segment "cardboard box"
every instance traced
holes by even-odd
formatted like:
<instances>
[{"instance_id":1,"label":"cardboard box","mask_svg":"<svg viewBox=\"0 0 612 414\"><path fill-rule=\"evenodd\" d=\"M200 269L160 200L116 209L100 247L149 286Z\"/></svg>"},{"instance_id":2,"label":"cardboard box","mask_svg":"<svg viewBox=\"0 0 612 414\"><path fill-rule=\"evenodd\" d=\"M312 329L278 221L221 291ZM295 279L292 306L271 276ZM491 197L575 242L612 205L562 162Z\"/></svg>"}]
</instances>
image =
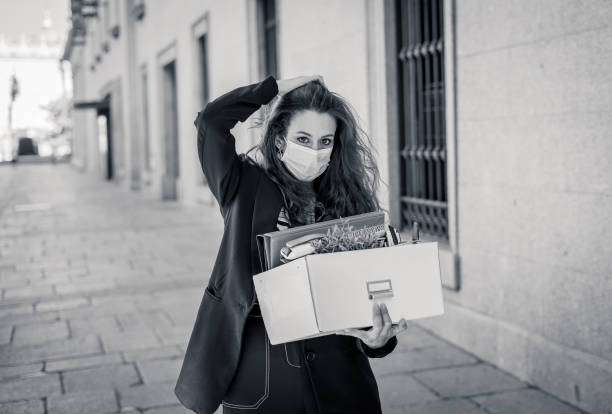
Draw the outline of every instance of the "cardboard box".
<instances>
[{"instance_id":1,"label":"cardboard box","mask_svg":"<svg viewBox=\"0 0 612 414\"><path fill-rule=\"evenodd\" d=\"M393 246L371 249L308 255L253 276L254 284L264 322L271 344L276 344L331 334L346 328L372 327L372 301L386 303L393 323L398 323L401 318L408 320L439 315L444 313L437 242L404 242Z\"/></svg>"}]
</instances>

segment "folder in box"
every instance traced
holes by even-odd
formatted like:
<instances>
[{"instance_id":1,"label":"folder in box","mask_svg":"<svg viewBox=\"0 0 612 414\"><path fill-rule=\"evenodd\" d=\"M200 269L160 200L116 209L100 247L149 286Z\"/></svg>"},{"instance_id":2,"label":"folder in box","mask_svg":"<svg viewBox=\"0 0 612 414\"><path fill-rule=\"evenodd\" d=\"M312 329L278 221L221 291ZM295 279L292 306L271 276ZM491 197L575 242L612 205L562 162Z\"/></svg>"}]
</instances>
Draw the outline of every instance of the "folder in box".
<instances>
[{"instance_id":1,"label":"folder in box","mask_svg":"<svg viewBox=\"0 0 612 414\"><path fill-rule=\"evenodd\" d=\"M319 237L325 235L329 229L332 229L334 225L341 225L344 223L353 227L353 231L358 232L371 232L379 234L384 238L388 230L387 225L388 220L384 211L376 211L357 215L310 224L262 234L256 236L259 256L261 265L263 270L268 270L282 264L280 250L287 245L292 246L292 242L300 241L304 242L309 237Z\"/></svg>"}]
</instances>

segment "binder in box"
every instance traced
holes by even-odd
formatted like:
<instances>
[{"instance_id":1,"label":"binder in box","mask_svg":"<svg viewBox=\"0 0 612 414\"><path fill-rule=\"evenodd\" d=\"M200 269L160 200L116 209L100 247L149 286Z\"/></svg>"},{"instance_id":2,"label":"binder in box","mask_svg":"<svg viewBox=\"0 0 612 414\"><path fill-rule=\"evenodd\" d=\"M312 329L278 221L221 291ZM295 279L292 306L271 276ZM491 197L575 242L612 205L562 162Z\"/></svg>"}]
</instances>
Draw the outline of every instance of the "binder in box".
<instances>
[{"instance_id":1,"label":"binder in box","mask_svg":"<svg viewBox=\"0 0 612 414\"><path fill-rule=\"evenodd\" d=\"M376 211L337 219L329 220L267 233L257 235L256 238L260 262L263 270L268 270L277 266L283 263L280 252L282 248L288 245L291 246L292 242L303 241L310 237L313 238L323 236L335 225L340 225L344 224L352 226L355 232L362 232L375 233L381 237L390 239L388 232L388 219L384 211Z\"/></svg>"}]
</instances>

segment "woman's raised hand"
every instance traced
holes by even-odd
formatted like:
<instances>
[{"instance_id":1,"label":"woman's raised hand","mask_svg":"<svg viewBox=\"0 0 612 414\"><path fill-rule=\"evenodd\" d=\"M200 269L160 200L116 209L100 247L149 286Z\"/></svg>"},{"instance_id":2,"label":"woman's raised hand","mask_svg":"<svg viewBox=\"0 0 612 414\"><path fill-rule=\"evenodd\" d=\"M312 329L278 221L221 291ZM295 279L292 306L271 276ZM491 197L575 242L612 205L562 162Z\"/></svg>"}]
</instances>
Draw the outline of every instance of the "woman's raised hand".
<instances>
[{"instance_id":1,"label":"woman's raised hand","mask_svg":"<svg viewBox=\"0 0 612 414\"><path fill-rule=\"evenodd\" d=\"M279 95L283 95L294 89L299 87L309 82L314 80L318 80L322 83L324 83L322 75L312 75L310 76L300 76L288 79L277 80L278 92Z\"/></svg>"},{"instance_id":2,"label":"woman's raised hand","mask_svg":"<svg viewBox=\"0 0 612 414\"><path fill-rule=\"evenodd\" d=\"M337 333L340 334L354 336L362 340L369 348L379 348L384 346L390 338L407 329L408 325L404 318L401 319L398 324L392 324L392 322L386 306L383 302L379 305L376 301L373 305L373 326L370 330L352 329L346 329Z\"/></svg>"}]
</instances>

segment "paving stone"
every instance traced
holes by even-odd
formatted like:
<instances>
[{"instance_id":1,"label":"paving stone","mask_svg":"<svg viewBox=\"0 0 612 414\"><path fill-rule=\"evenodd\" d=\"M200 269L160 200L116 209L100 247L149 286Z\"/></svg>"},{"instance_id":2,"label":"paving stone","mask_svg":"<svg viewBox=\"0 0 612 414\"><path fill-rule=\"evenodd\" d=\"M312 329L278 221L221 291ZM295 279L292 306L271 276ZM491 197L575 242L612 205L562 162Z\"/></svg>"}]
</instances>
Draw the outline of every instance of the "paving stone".
<instances>
[{"instance_id":1,"label":"paving stone","mask_svg":"<svg viewBox=\"0 0 612 414\"><path fill-rule=\"evenodd\" d=\"M141 383L139 375L132 364L115 364L98 367L64 372L63 377L64 388L67 393L84 390L104 389L118 387L126 387Z\"/></svg>"},{"instance_id":2,"label":"paving stone","mask_svg":"<svg viewBox=\"0 0 612 414\"><path fill-rule=\"evenodd\" d=\"M202 269L199 269L197 274L192 270L185 274L178 274L172 273L168 275L175 283L177 287L189 289L190 288L199 287L203 286L203 280L202 276L199 272Z\"/></svg>"},{"instance_id":3,"label":"paving stone","mask_svg":"<svg viewBox=\"0 0 612 414\"><path fill-rule=\"evenodd\" d=\"M0 317L0 325L15 325L32 323L45 322L56 321L61 320L56 312L33 312L33 305L24 305L30 310L27 312Z\"/></svg>"},{"instance_id":4,"label":"paving stone","mask_svg":"<svg viewBox=\"0 0 612 414\"><path fill-rule=\"evenodd\" d=\"M61 393L60 377L56 374L42 374L44 375L33 376L24 378L14 379L7 381L0 382L0 402L7 402L22 399L32 399L41 398L48 395Z\"/></svg>"},{"instance_id":5,"label":"paving stone","mask_svg":"<svg viewBox=\"0 0 612 414\"><path fill-rule=\"evenodd\" d=\"M46 266L43 267L43 272L46 277L50 278L67 276L68 278L81 276L89 274L89 270L86 266L76 267L71 267L67 264L62 268L49 268Z\"/></svg>"},{"instance_id":6,"label":"paving stone","mask_svg":"<svg viewBox=\"0 0 612 414\"><path fill-rule=\"evenodd\" d=\"M440 399L436 395L414 379L412 377L400 374L388 375L381 378L377 377L377 381L381 398L381 403L383 406L383 412L386 412L396 405L407 405L427 402Z\"/></svg>"},{"instance_id":7,"label":"paving stone","mask_svg":"<svg viewBox=\"0 0 612 414\"><path fill-rule=\"evenodd\" d=\"M208 277L202 279L199 290L192 287L186 288L177 288L165 291L155 292L154 296L158 301L164 305L164 309L168 306L179 306L194 303L198 306L204 292L204 289L208 281Z\"/></svg>"},{"instance_id":8,"label":"paving stone","mask_svg":"<svg viewBox=\"0 0 612 414\"><path fill-rule=\"evenodd\" d=\"M5 306L0 306L0 322L4 324L6 320L12 320L15 316L25 314L29 314L34 311L33 306L29 304L15 304L17 305Z\"/></svg>"},{"instance_id":9,"label":"paving stone","mask_svg":"<svg viewBox=\"0 0 612 414\"><path fill-rule=\"evenodd\" d=\"M116 315L127 312L133 312L137 311L134 303L124 301L123 303L107 303L99 305L70 309L60 310L59 315L64 319L72 320L81 319L89 319L103 316Z\"/></svg>"},{"instance_id":10,"label":"paving stone","mask_svg":"<svg viewBox=\"0 0 612 414\"><path fill-rule=\"evenodd\" d=\"M167 358L171 358L180 357L184 355L184 351L177 346L171 345L169 346L164 346L146 349L141 349L130 351L124 351L123 354L124 360L127 362L158 359Z\"/></svg>"},{"instance_id":11,"label":"paving stone","mask_svg":"<svg viewBox=\"0 0 612 414\"><path fill-rule=\"evenodd\" d=\"M168 405L173 405L179 403L174 391L175 384L171 381L166 383L153 384L137 386L119 390L120 396L120 402L122 410L128 407L132 407L140 409L144 409Z\"/></svg>"},{"instance_id":12,"label":"paving stone","mask_svg":"<svg viewBox=\"0 0 612 414\"><path fill-rule=\"evenodd\" d=\"M117 286L111 281L81 281L77 282L73 282L55 285L56 292L61 295L80 293L81 294L87 294L87 293L103 291L114 289Z\"/></svg>"},{"instance_id":13,"label":"paving stone","mask_svg":"<svg viewBox=\"0 0 612 414\"><path fill-rule=\"evenodd\" d=\"M170 317L174 323L178 326L187 326L193 328L197 315L197 311L199 303L201 299L201 294L199 300L184 301L181 305L180 303L172 304L164 306L164 310ZM159 308L159 303L157 305Z\"/></svg>"},{"instance_id":14,"label":"paving stone","mask_svg":"<svg viewBox=\"0 0 612 414\"><path fill-rule=\"evenodd\" d=\"M71 282L69 278L65 280L52 282L53 285L55 285L55 291L60 295L64 295L77 294L81 293L74 284L74 283Z\"/></svg>"},{"instance_id":15,"label":"paving stone","mask_svg":"<svg viewBox=\"0 0 612 414\"><path fill-rule=\"evenodd\" d=\"M43 363L35 363L31 364L12 366L6 366L0 367L0 380L2 380L35 374L41 373L43 367Z\"/></svg>"},{"instance_id":16,"label":"paving stone","mask_svg":"<svg viewBox=\"0 0 612 414\"><path fill-rule=\"evenodd\" d=\"M19 325L15 327L15 331L13 339L13 345L28 345L42 343L54 340L67 338L69 335L68 327L66 321L56 321L58 322L44 323L39 323L23 325Z\"/></svg>"},{"instance_id":17,"label":"paving stone","mask_svg":"<svg viewBox=\"0 0 612 414\"><path fill-rule=\"evenodd\" d=\"M407 330L398 335L398 344L394 352L398 351L401 352L409 350L418 349L440 344L441 340L437 337L414 323L409 323Z\"/></svg>"},{"instance_id":18,"label":"paving stone","mask_svg":"<svg viewBox=\"0 0 612 414\"><path fill-rule=\"evenodd\" d=\"M115 292L113 295L109 295L94 297L92 297L92 306L99 309L124 305L127 304L134 305L138 305L139 301L149 298L155 298L152 293L138 292L131 293L124 290ZM145 309L134 307L132 312L139 312Z\"/></svg>"},{"instance_id":19,"label":"paving stone","mask_svg":"<svg viewBox=\"0 0 612 414\"><path fill-rule=\"evenodd\" d=\"M54 248L50 245L45 242L45 246L43 250L42 250L45 254L43 258L39 261L42 265L42 270L44 274L49 274L53 272L60 272L70 267L68 261L64 256L66 255L61 250Z\"/></svg>"},{"instance_id":20,"label":"paving stone","mask_svg":"<svg viewBox=\"0 0 612 414\"><path fill-rule=\"evenodd\" d=\"M87 306L89 305L89 299L82 297L76 297L76 298L42 301L36 304L35 309L40 312L51 311L56 311Z\"/></svg>"},{"instance_id":21,"label":"paving stone","mask_svg":"<svg viewBox=\"0 0 612 414\"><path fill-rule=\"evenodd\" d=\"M96 336L91 335L79 338L51 341L46 343L33 345L16 347L11 345L6 345L0 346L0 362L8 364L19 364L35 362L53 359L60 359L70 357L97 354L101 353L102 349Z\"/></svg>"},{"instance_id":22,"label":"paving stone","mask_svg":"<svg viewBox=\"0 0 612 414\"><path fill-rule=\"evenodd\" d=\"M5 280L1 280L0 278L0 282L1 286L5 289L12 288L24 288L30 285L31 281L27 279L15 278L8 278Z\"/></svg>"},{"instance_id":23,"label":"paving stone","mask_svg":"<svg viewBox=\"0 0 612 414\"><path fill-rule=\"evenodd\" d=\"M155 279L150 278L150 275L142 276L144 275L126 275L120 276L114 278L115 283L117 284L118 288L122 288L126 286L135 286L139 287L148 288L153 285L162 283L170 281L170 279L163 281L158 277Z\"/></svg>"},{"instance_id":24,"label":"paving stone","mask_svg":"<svg viewBox=\"0 0 612 414\"><path fill-rule=\"evenodd\" d=\"M142 376L143 382L147 384L170 381L175 381L178 377L182 363L182 359L177 358L175 359L169 359L147 360L137 362L137 366Z\"/></svg>"},{"instance_id":25,"label":"paving stone","mask_svg":"<svg viewBox=\"0 0 612 414\"><path fill-rule=\"evenodd\" d=\"M73 319L69 321L70 332L73 337L84 336L90 334L117 334L121 333L121 329L117 322L116 318L112 315L108 315L87 319Z\"/></svg>"},{"instance_id":26,"label":"paving stone","mask_svg":"<svg viewBox=\"0 0 612 414\"><path fill-rule=\"evenodd\" d=\"M19 257L15 256L11 258L8 254L1 259L7 262L14 261L15 263L11 269L6 269L0 273L0 280L8 280L8 278L15 278L26 279L24 278L32 279L41 278L43 274L42 270L38 264L28 263L24 261L28 259L25 257Z\"/></svg>"},{"instance_id":27,"label":"paving stone","mask_svg":"<svg viewBox=\"0 0 612 414\"><path fill-rule=\"evenodd\" d=\"M484 408L492 414L512 414L516 413L527 414L552 413L557 414L579 414L581 411L559 400L536 389L524 389L520 390L507 392L472 398L476 403Z\"/></svg>"},{"instance_id":28,"label":"paving stone","mask_svg":"<svg viewBox=\"0 0 612 414\"><path fill-rule=\"evenodd\" d=\"M19 297L7 298L5 297L2 301L2 306L28 305L34 307L34 304L38 301L42 299L48 298L53 296L32 296L28 297Z\"/></svg>"},{"instance_id":29,"label":"paving stone","mask_svg":"<svg viewBox=\"0 0 612 414\"><path fill-rule=\"evenodd\" d=\"M54 396L50 396L47 400L47 414L80 414L84 413L111 414L118 412L118 405L114 390L94 390L92 391L81 391L77 393L68 393L64 395Z\"/></svg>"},{"instance_id":30,"label":"paving stone","mask_svg":"<svg viewBox=\"0 0 612 414\"><path fill-rule=\"evenodd\" d=\"M143 349L155 347L160 345L160 341L152 330L150 331L143 331L125 332L117 334L105 334L101 335L104 348L106 352L125 351L137 349Z\"/></svg>"},{"instance_id":31,"label":"paving stone","mask_svg":"<svg viewBox=\"0 0 612 414\"><path fill-rule=\"evenodd\" d=\"M165 327L159 327L155 329L163 344L167 345L171 345L173 344L178 345L187 344L189 340L192 331L192 327L180 326L167 326Z\"/></svg>"},{"instance_id":32,"label":"paving stone","mask_svg":"<svg viewBox=\"0 0 612 414\"><path fill-rule=\"evenodd\" d=\"M40 263L33 263L29 261L30 257L29 253L27 253L23 256L22 256L18 262L16 262L16 271L19 273L28 274L28 277L43 277L42 267ZM14 257L17 258L17 256Z\"/></svg>"},{"instance_id":33,"label":"paving stone","mask_svg":"<svg viewBox=\"0 0 612 414\"><path fill-rule=\"evenodd\" d=\"M442 367L447 367L460 365L473 364L478 362L475 358L455 347L449 345L440 341L437 345L400 352L396 350L385 358L371 359L372 368L376 375L385 375L391 373L410 372Z\"/></svg>"},{"instance_id":34,"label":"paving stone","mask_svg":"<svg viewBox=\"0 0 612 414\"><path fill-rule=\"evenodd\" d=\"M30 400L24 401L0 404L0 412L4 414L45 414L44 405L43 400Z\"/></svg>"},{"instance_id":35,"label":"paving stone","mask_svg":"<svg viewBox=\"0 0 612 414\"><path fill-rule=\"evenodd\" d=\"M191 270L189 266L182 261L183 257L178 257L171 260L157 261L151 264L150 266L153 274L158 275L165 275L169 274L178 273Z\"/></svg>"},{"instance_id":36,"label":"paving stone","mask_svg":"<svg viewBox=\"0 0 612 414\"><path fill-rule=\"evenodd\" d=\"M68 277L63 278L55 277L51 279L46 278L37 282L38 285L45 286L50 286L54 287L54 290L55 294L63 295L72 294L76 292L62 292L58 291L57 286L59 285L66 284L70 284L72 283Z\"/></svg>"},{"instance_id":37,"label":"paving stone","mask_svg":"<svg viewBox=\"0 0 612 414\"><path fill-rule=\"evenodd\" d=\"M91 367L114 364L119 364L123 362L120 354L115 353L113 354L106 354L87 357L66 359L64 360L50 361L46 363L45 370L47 372L62 371L66 371Z\"/></svg>"},{"instance_id":38,"label":"paving stone","mask_svg":"<svg viewBox=\"0 0 612 414\"><path fill-rule=\"evenodd\" d=\"M415 414L486 414L488 413L472 402L464 399L454 399L448 400L430 402L425 404L409 406L397 407L393 408L392 414L406 413ZM517 412L516 414L522 414Z\"/></svg>"},{"instance_id":39,"label":"paving stone","mask_svg":"<svg viewBox=\"0 0 612 414\"><path fill-rule=\"evenodd\" d=\"M415 378L444 397L449 397L468 396L507 390L514 389L524 388L525 384L495 368L489 365L481 364L473 365L440 369L422 372L414 374Z\"/></svg>"},{"instance_id":40,"label":"paving stone","mask_svg":"<svg viewBox=\"0 0 612 414\"><path fill-rule=\"evenodd\" d=\"M37 297L44 296L49 296L54 294L52 286L43 286L29 285L25 287L15 288L7 288L4 293L4 299L17 298Z\"/></svg>"},{"instance_id":41,"label":"paving stone","mask_svg":"<svg viewBox=\"0 0 612 414\"><path fill-rule=\"evenodd\" d=\"M117 315L117 319L123 331L139 330L143 328L156 328L169 327L172 325L172 321L160 311L155 311L153 312L136 312L124 313Z\"/></svg>"},{"instance_id":42,"label":"paving stone","mask_svg":"<svg viewBox=\"0 0 612 414\"><path fill-rule=\"evenodd\" d=\"M151 280L146 283L140 283L143 281L139 281L138 284L130 283L125 284L117 287L119 289L128 292L158 292L173 289L177 286L170 280Z\"/></svg>"}]
</instances>

